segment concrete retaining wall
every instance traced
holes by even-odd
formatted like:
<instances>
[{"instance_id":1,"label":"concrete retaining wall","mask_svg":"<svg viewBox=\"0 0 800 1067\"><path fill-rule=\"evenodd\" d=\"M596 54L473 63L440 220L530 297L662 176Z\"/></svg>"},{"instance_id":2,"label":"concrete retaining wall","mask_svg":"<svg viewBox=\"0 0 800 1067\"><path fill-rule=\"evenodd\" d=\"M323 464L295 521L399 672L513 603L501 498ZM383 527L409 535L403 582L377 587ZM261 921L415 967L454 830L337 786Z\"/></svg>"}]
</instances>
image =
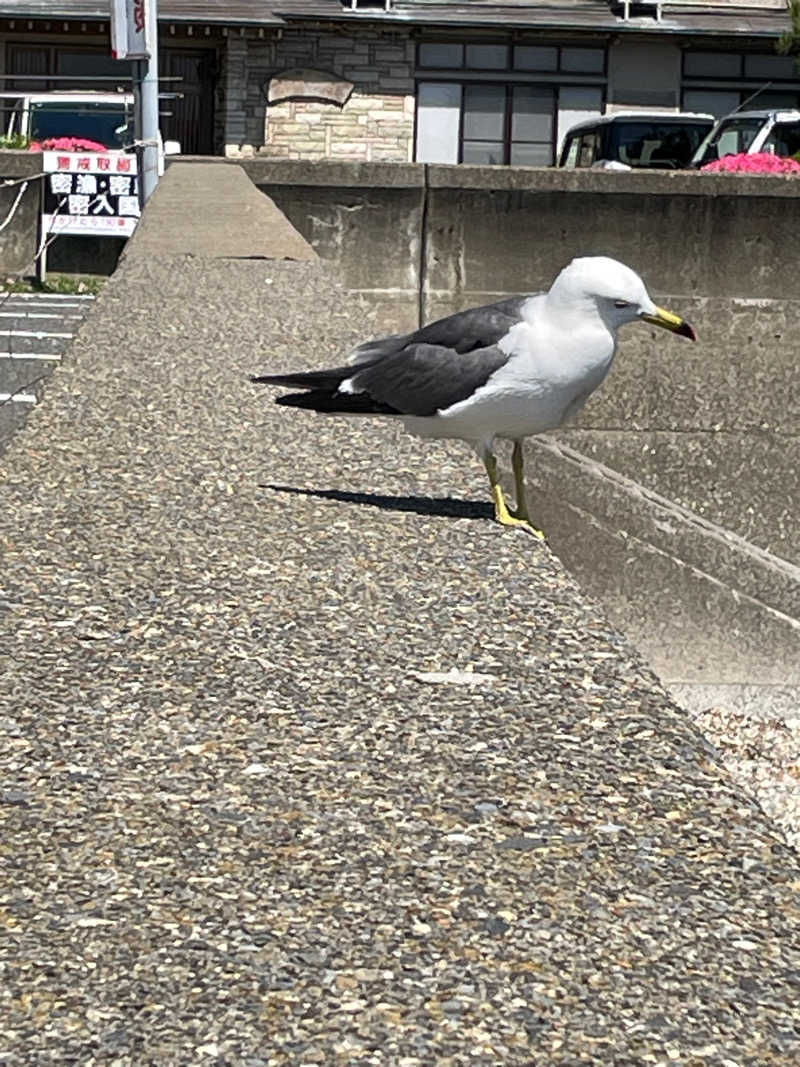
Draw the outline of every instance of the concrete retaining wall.
<instances>
[{"instance_id":1,"label":"concrete retaining wall","mask_svg":"<svg viewBox=\"0 0 800 1067\"><path fill-rule=\"evenodd\" d=\"M541 288L575 255L606 253L636 266L656 294L756 299L800 299L797 242L792 238L800 221L800 187L795 180L781 177L715 175L684 172L618 173L542 169L404 164L378 165L255 159L242 164L256 185L273 198L323 257L338 262L349 287L381 299L387 291L414 313L421 289L425 319L502 294Z\"/></svg>"},{"instance_id":2,"label":"concrete retaining wall","mask_svg":"<svg viewBox=\"0 0 800 1067\"><path fill-rule=\"evenodd\" d=\"M13 215L0 232L0 271L11 274L26 270L31 270L36 252L41 196L40 180L34 177L41 172L41 160L40 155L26 152L2 150L0 154L0 223L8 218L13 208ZM3 184L29 178L30 182L23 192L21 184Z\"/></svg>"}]
</instances>

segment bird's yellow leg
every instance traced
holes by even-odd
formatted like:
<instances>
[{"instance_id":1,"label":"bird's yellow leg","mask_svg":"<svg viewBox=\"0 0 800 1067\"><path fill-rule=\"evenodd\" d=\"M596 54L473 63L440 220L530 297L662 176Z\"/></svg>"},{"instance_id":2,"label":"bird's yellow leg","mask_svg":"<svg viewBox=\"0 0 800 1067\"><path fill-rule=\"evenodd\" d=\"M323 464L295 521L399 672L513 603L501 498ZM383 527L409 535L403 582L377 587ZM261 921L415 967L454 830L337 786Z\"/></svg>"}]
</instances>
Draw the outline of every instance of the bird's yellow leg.
<instances>
[{"instance_id":1,"label":"bird's yellow leg","mask_svg":"<svg viewBox=\"0 0 800 1067\"><path fill-rule=\"evenodd\" d=\"M516 506L515 517L531 522L528 510L524 479L524 471L523 467L524 461L522 440L515 440L513 445L512 458L512 466L515 482Z\"/></svg>"},{"instance_id":2,"label":"bird's yellow leg","mask_svg":"<svg viewBox=\"0 0 800 1067\"><path fill-rule=\"evenodd\" d=\"M491 452L486 451L483 456L483 462L489 478L495 510L495 520L504 525L521 527L540 539L544 538L543 533L534 527L527 516L515 515L508 509L498 475L498 467L496 458Z\"/></svg>"}]
</instances>

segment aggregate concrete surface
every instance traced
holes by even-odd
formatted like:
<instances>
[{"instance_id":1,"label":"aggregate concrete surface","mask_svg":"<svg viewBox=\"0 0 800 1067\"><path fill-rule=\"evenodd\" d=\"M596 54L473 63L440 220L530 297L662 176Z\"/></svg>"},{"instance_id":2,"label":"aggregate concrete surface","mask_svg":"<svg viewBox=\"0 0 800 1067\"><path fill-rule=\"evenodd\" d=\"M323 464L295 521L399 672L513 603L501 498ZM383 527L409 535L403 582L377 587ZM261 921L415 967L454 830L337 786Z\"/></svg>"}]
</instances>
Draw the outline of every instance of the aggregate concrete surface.
<instances>
[{"instance_id":1,"label":"aggregate concrete surface","mask_svg":"<svg viewBox=\"0 0 800 1067\"><path fill-rule=\"evenodd\" d=\"M3 457L0 792L0 1060L2 1064L490 1065L497 1064L795 1064L800 1058L800 874L796 855L724 770L717 755L544 545L492 523L482 469L463 445L415 442L386 421L329 419L273 406L271 390L249 384L247 373L327 362L375 329L369 311L347 299L321 264L129 256L104 290L41 403Z\"/></svg>"}]
</instances>

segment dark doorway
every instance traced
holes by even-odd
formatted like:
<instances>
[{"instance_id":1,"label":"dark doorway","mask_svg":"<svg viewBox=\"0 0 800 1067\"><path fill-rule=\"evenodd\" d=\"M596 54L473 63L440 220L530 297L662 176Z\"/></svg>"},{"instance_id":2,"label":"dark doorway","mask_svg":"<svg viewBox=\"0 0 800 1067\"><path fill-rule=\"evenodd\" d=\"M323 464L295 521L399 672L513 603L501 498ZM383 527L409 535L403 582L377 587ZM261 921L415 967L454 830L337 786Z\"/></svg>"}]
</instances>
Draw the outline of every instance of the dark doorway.
<instances>
[{"instance_id":1,"label":"dark doorway","mask_svg":"<svg viewBox=\"0 0 800 1067\"><path fill-rule=\"evenodd\" d=\"M161 92L181 94L175 99L161 99L161 129L164 139L180 141L182 153L209 155L214 152L214 113L217 60L215 49L185 49L172 47L161 50L160 59ZM85 79L95 76L120 76L119 87L130 88L131 67L128 63L112 60L106 48L90 46L65 46L37 42L9 44L7 51L7 73L19 76L6 84L13 91L45 92L57 88L67 90L101 89L107 91L118 88L113 83L93 82ZM25 75L61 76L52 80L30 81Z\"/></svg>"},{"instance_id":2,"label":"dark doorway","mask_svg":"<svg viewBox=\"0 0 800 1067\"><path fill-rule=\"evenodd\" d=\"M164 82L162 88L167 92L175 92L181 94L179 98L164 101L162 107L163 114L161 126L163 138L180 141L182 154L211 155L214 150L214 112L216 69L216 53L214 49L165 49L161 55L160 74L165 78L179 78L179 81Z\"/></svg>"}]
</instances>

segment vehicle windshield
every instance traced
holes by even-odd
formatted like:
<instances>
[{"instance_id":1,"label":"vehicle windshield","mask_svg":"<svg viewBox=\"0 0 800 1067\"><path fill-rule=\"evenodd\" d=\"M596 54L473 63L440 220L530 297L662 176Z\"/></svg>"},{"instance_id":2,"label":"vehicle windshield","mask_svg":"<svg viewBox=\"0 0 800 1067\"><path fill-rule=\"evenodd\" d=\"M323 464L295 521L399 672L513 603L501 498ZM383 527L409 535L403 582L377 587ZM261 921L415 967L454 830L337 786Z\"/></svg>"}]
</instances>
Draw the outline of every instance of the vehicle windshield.
<instances>
[{"instance_id":1,"label":"vehicle windshield","mask_svg":"<svg viewBox=\"0 0 800 1067\"><path fill-rule=\"evenodd\" d=\"M697 151L692 162L701 166L726 156L746 153L764 122L764 118L732 118L722 122L716 129L712 131Z\"/></svg>"},{"instance_id":2,"label":"vehicle windshield","mask_svg":"<svg viewBox=\"0 0 800 1067\"><path fill-rule=\"evenodd\" d=\"M762 147L762 151L782 157L797 157L800 153L800 122L785 122L783 123L776 123L766 138Z\"/></svg>"},{"instance_id":3,"label":"vehicle windshield","mask_svg":"<svg viewBox=\"0 0 800 1067\"><path fill-rule=\"evenodd\" d=\"M132 131L127 126L132 117L131 110L124 102L71 102L66 100L31 103L30 137L36 142L52 138L72 137L95 141L110 149L121 149L132 141Z\"/></svg>"},{"instance_id":4,"label":"vehicle windshield","mask_svg":"<svg viewBox=\"0 0 800 1067\"><path fill-rule=\"evenodd\" d=\"M660 169L679 169L687 167L708 128L708 123L625 122L613 125L609 132L609 138L605 158L618 160L632 167L642 167Z\"/></svg>"}]
</instances>

